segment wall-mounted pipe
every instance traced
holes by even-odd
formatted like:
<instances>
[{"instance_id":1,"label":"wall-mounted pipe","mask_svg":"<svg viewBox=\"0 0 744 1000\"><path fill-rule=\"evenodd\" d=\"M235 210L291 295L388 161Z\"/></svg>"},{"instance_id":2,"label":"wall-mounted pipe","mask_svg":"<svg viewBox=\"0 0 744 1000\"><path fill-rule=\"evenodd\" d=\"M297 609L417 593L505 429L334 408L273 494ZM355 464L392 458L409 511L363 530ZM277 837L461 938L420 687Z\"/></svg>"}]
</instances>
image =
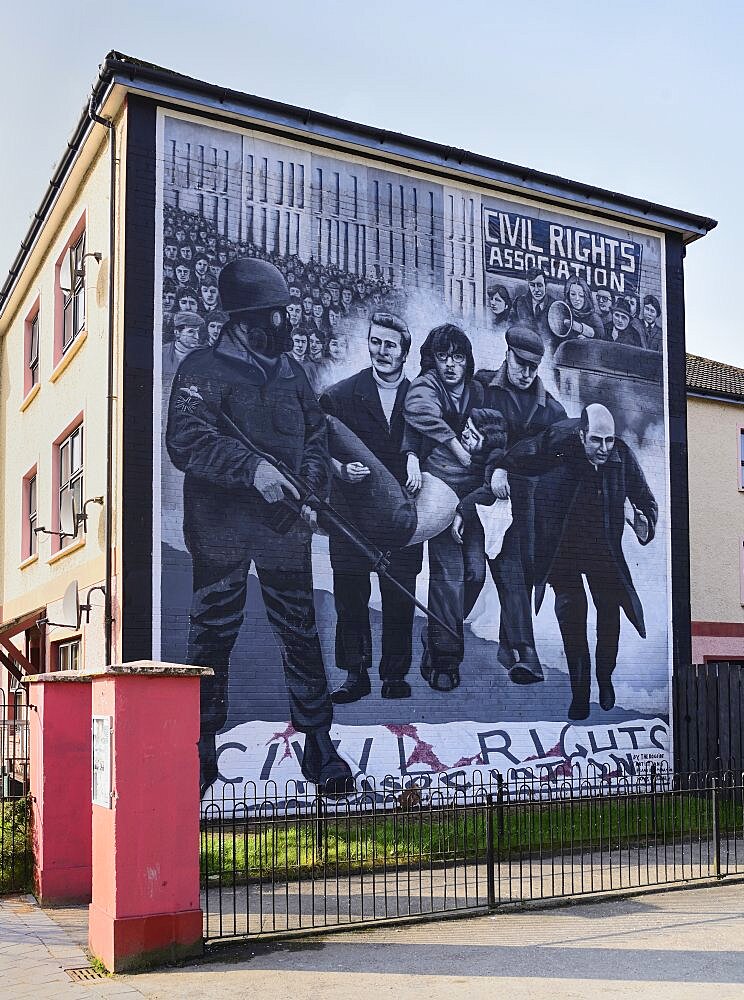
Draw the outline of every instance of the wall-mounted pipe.
<instances>
[{"instance_id":1,"label":"wall-mounted pipe","mask_svg":"<svg viewBox=\"0 0 744 1000\"><path fill-rule=\"evenodd\" d=\"M115 324L114 307L115 303L116 197L117 164L116 153L116 131L111 120L102 117L95 111L97 91L93 91L88 107L88 116L91 122L97 123L107 128L109 137L110 176L109 239L108 324L107 391L107 432L106 487L105 520L105 581L104 594L105 664L111 664L112 654L114 617L113 613L112 568L114 477L113 459L114 447L114 352Z\"/></svg>"}]
</instances>

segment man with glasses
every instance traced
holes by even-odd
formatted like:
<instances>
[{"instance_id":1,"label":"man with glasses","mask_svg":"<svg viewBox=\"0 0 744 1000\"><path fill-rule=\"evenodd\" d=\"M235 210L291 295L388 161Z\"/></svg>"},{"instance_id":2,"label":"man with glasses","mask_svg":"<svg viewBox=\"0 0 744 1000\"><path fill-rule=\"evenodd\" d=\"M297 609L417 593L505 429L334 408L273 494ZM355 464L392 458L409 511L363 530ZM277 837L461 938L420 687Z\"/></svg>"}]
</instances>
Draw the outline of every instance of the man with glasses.
<instances>
[{"instance_id":1,"label":"man with glasses","mask_svg":"<svg viewBox=\"0 0 744 1000\"><path fill-rule=\"evenodd\" d=\"M613 296L606 288L600 288L595 293L595 297L598 314L606 331L611 328L613 319Z\"/></svg>"},{"instance_id":2,"label":"man with glasses","mask_svg":"<svg viewBox=\"0 0 744 1000\"><path fill-rule=\"evenodd\" d=\"M409 491L417 493L422 484L422 471L443 479L460 501L484 483L484 455L475 458L462 439L471 410L482 406L483 387L473 379L475 366L471 341L459 327L447 323L430 331L421 348L421 371L412 384L405 402L406 433L403 444L407 457ZM433 690L447 693L460 685L460 667L464 658L464 622L473 607L485 581L485 569L483 532L478 517L468 518L468 536L465 544L451 532L451 521L428 541L429 582L428 605L433 613L422 636L424 651L421 666L421 674ZM449 626L443 630L440 621Z\"/></svg>"},{"instance_id":3,"label":"man with glasses","mask_svg":"<svg viewBox=\"0 0 744 1000\"><path fill-rule=\"evenodd\" d=\"M534 541L534 496L536 481L532 478L498 469L491 480L492 491L497 499L511 499L513 521L506 533L501 551L495 559L489 561L489 567L498 591L501 611L498 658L515 684L537 683L545 678L535 647L531 605ZM507 445L510 449L518 442L535 436L566 417L565 409L545 388L537 372L546 348L541 336L526 325L514 325L506 333L507 355L499 371L479 370L474 380L483 387L483 406L500 411L507 423Z\"/></svg>"}]
</instances>

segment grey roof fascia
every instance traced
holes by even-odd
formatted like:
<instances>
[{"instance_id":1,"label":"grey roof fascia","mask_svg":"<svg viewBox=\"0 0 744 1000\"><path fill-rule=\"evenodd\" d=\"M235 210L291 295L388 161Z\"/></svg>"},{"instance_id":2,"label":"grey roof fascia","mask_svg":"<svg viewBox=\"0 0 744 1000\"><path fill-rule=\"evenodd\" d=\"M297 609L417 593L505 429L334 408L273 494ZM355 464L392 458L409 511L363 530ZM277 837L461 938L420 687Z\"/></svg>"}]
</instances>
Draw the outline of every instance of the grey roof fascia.
<instances>
[{"instance_id":1,"label":"grey roof fascia","mask_svg":"<svg viewBox=\"0 0 744 1000\"><path fill-rule=\"evenodd\" d=\"M716 220L594 186L414 137L352 122L308 109L255 96L205 82L112 52L105 64L123 86L140 90L162 100L170 99L208 107L216 113L246 117L271 125L308 131L331 142L353 143L379 155L412 158L426 165L445 171L469 174L479 181L486 181L510 190L527 190L544 199L583 205L592 210L614 218L622 216L634 219L641 225L682 234L684 242L691 242L703 236L717 225Z\"/></svg>"},{"instance_id":2,"label":"grey roof fascia","mask_svg":"<svg viewBox=\"0 0 744 1000\"><path fill-rule=\"evenodd\" d=\"M0 290L0 317L56 200L80 148L93 125L88 114L89 105L96 112L116 82L130 91L139 91L164 102L169 100L209 108L216 113L250 118L266 125L309 131L331 143L352 143L384 158L397 157L412 159L446 174L471 175L474 180L490 183L502 189L528 191L550 201L580 205L613 219L627 218L649 227L680 234L686 243L703 236L717 225L716 220L667 207L648 201L429 141L352 122L325 114L218 86L111 51L100 67L98 77L93 86L91 100L83 111Z\"/></svg>"},{"instance_id":3,"label":"grey roof fascia","mask_svg":"<svg viewBox=\"0 0 744 1000\"><path fill-rule=\"evenodd\" d=\"M34 214L31 223L16 255L0 290L0 318L22 272L27 258L34 248L48 216L55 204L82 145L95 124L90 117L89 110L98 111L105 101L113 85L110 74L103 64L92 90L91 98L84 108L48 185L38 209Z\"/></svg>"},{"instance_id":4,"label":"grey roof fascia","mask_svg":"<svg viewBox=\"0 0 744 1000\"><path fill-rule=\"evenodd\" d=\"M698 386L692 387L687 383L686 390L686 396L740 405L744 405L744 394L741 395L708 389L704 389Z\"/></svg>"}]
</instances>

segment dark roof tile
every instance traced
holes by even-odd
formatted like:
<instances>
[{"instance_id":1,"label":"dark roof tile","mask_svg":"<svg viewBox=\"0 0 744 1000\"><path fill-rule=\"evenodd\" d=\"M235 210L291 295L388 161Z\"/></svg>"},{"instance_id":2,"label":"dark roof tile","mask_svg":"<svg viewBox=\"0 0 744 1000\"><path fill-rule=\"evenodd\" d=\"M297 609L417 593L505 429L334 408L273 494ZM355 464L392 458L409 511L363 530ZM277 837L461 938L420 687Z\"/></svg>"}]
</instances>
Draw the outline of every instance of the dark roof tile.
<instances>
[{"instance_id":1,"label":"dark roof tile","mask_svg":"<svg viewBox=\"0 0 744 1000\"><path fill-rule=\"evenodd\" d=\"M727 364L691 354L686 354L686 382L688 390L727 398L744 399L744 369Z\"/></svg>"}]
</instances>

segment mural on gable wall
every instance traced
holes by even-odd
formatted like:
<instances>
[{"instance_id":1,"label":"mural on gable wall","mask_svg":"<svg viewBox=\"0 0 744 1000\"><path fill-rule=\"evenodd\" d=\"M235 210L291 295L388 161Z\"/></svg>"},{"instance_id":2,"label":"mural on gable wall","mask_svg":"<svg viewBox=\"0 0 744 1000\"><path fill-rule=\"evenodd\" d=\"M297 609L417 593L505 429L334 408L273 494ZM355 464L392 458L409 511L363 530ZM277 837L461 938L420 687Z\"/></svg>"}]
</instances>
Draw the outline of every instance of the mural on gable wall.
<instances>
[{"instance_id":1,"label":"mural on gable wall","mask_svg":"<svg viewBox=\"0 0 744 1000\"><path fill-rule=\"evenodd\" d=\"M663 249L658 237L528 203L456 187L363 161L165 115L160 121L156 359L156 519L160 536L154 644L162 659L209 665L215 676L202 682L202 789L242 791L297 780L342 796L352 777L389 778L393 787L449 775L531 768L556 777L598 762L621 774L667 757L670 637L664 368Z\"/></svg>"}]
</instances>

